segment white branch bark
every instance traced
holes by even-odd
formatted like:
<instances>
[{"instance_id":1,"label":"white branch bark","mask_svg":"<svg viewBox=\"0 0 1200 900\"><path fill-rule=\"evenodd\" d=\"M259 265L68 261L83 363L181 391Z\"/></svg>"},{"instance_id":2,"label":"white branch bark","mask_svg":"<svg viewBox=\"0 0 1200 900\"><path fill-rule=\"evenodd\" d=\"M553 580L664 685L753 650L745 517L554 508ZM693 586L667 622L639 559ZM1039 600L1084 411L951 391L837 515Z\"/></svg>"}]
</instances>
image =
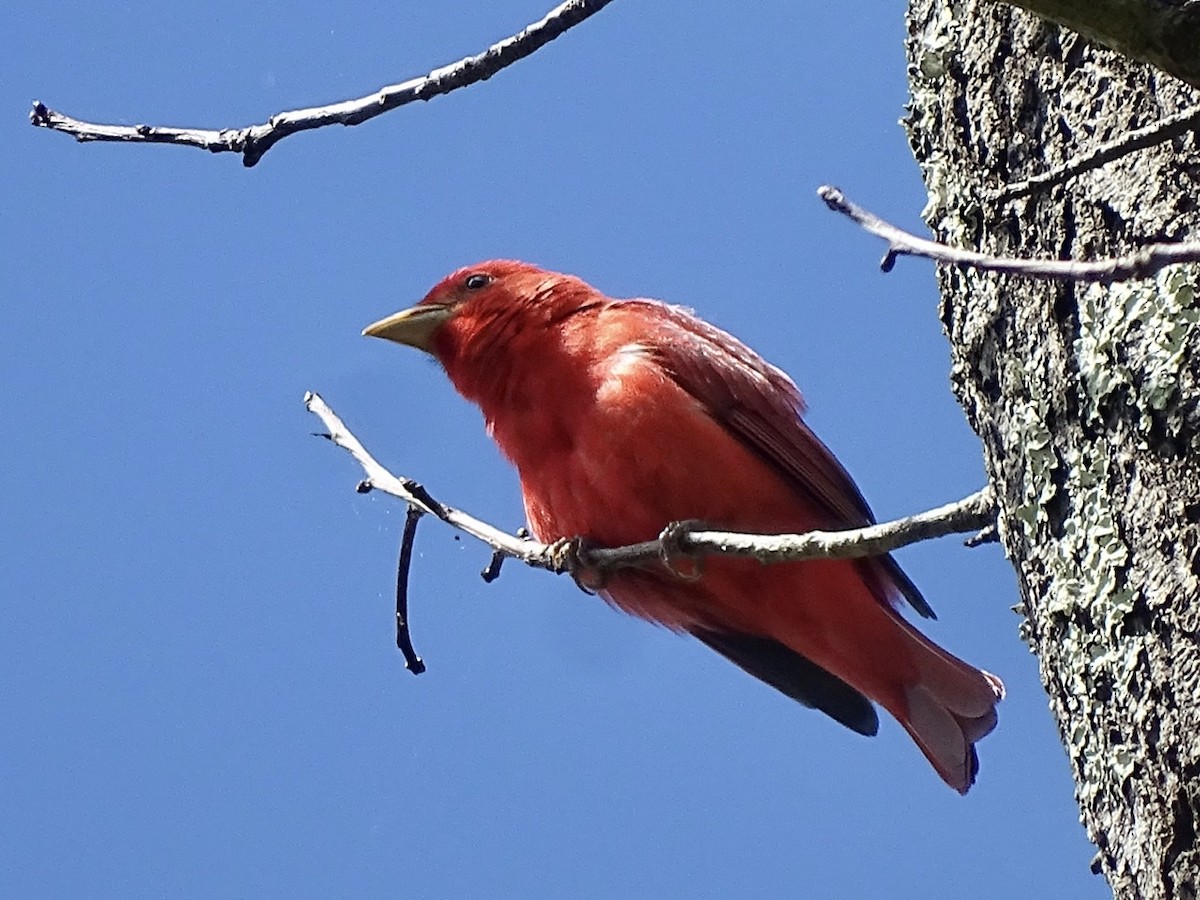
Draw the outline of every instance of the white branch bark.
<instances>
[{"instance_id":1,"label":"white branch bark","mask_svg":"<svg viewBox=\"0 0 1200 900\"><path fill-rule=\"evenodd\" d=\"M425 100L482 81L529 55L605 7L612 0L567 0L521 31L493 45L481 53L437 69L425 75L380 88L367 96L327 105L280 112L272 116L266 123L239 128L207 129L141 125L131 126L91 123L62 114L35 100L30 115L31 124L72 135L81 142L95 141L174 144L218 152L241 153L245 167L253 167L272 146L289 135L334 124L357 125L393 109L420 100Z\"/></svg>"},{"instance_id":2,"label":"white branch bark","mask_svg":"<svg viewBox=\"0 0 1200 900\"><path fill-rule=\"evenodd\" d=\"M589 576L683 555L700 557L717 554L753 558L765 563L821 558L853 558L883 554L911 544L956 533L975 532L995 522L994 502L990 489L984 489L954 503L902 519L846 531L767 535L707 530L697 524L670 524L656 540L617 548L564 548L563 542L547 544L509 534L466 513L435 500L418 482L391 474L364 447L320 396L311 392L305 395L305 406L325 424L328 439L351 454L363 469L367 479L359 485L362 491L373 489L395 496L413 508L436 517L486 544L499 556L518 560L530 566L577 576Z\"/></svg>"},{"instance_id":3,"label":"white branch bark","mask_svg":"<svg viewBox=\"0 0 1200 900\"><path fill-rule=\"evenodd\" d=\"M1057 260L1002 257L958 248L916 236L889 223L851 201L836 187L822 186L817 193L830 209L845 215L865 230L887 242L888 250L880 264L883 271L890 271L898 256L907 255L928 258L941 263L1034 278L1107 283L1152 277L1168 265L1200 261L1200 242L1157 243L1147 245L1131 253L1114 258L1090 260Z\"/></svg>"}]
</instances>

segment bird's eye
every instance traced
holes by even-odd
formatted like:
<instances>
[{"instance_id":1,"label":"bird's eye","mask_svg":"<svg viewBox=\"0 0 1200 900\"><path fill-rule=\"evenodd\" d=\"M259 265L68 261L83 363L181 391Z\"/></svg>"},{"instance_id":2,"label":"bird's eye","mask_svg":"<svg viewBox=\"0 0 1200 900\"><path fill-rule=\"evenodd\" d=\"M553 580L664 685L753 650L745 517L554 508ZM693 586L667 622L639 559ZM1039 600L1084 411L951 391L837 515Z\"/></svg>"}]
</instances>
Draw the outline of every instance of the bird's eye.
<instances>
[{"instance_id":1,"label":"bird's eye","mask_svg":"<svg viewBox=\"0 0 1200 900\"><path fill-rule=\"evenodd\" d=\"M482 273L475 273L468 276L464 282L465 286L468 290L479 290L491 283L492 279L489 275Z\"/></svg>"}]
</instances>

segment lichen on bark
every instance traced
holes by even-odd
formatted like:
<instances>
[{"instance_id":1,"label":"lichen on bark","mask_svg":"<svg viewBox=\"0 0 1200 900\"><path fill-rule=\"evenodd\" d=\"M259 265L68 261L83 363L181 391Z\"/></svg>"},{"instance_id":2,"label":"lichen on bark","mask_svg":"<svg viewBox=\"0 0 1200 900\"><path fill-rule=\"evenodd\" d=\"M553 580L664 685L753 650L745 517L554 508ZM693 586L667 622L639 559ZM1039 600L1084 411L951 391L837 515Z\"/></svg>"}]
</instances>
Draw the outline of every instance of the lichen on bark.
<instances>
[{"instance_id":1,"label":"lichen on bark","mask_svg":"<svg viewBox=\"0 0 1200 900\"><path fill-rule=\"evenodd\" d=\"M1097 42L1143 62L1152 64L1195 86L1200 87L1200 55L1196 51L1200 44L1200 11L1194 2L1174 0L1009 0L1014 4L1073 29Z\"/></svg>"},{"instance_id":2,"label":"lichen on bark","mask_svg":"<svg viewBox=\"0 0 1200 900\"><path fill-rule=\"evenodd\" d=\"M1200 310L1196 267L1171 267L1150 280L1104 286L1038 282L941 266L942 320L952 345L952 387L982 444L987 468L999 495L1001 538L1019 577L1023 633L1033 650L1073 768L1082 821L1098 849L1096 863L1119 897L1166 898L1196 896L1200 862L1195 825L1200 813L1200 538ZM907 25L911 103L905 125L930 195L924 217L940 241L1002 255L1085 258L1110 256L1156 240L1200 236L1200 153L1194 136L1181 137L1005 204L992 199L1003 185L1027 178L1200 99L1194 89L1038 18L995 3L912 0Z\"/></svg>"}]
</instances>

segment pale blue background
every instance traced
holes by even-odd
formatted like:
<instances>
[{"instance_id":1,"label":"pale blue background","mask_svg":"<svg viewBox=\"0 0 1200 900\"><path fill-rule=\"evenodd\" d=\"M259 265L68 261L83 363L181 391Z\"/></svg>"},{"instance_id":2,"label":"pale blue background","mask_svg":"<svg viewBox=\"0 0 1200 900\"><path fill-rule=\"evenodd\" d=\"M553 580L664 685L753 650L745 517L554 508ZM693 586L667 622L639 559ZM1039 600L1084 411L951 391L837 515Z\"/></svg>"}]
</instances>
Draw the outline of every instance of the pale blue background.
<instances>
[{"instance_id":1,"label":"pale blue background","mask_svg":"<svg viewBox=\"0 0 1200 900\"><path fill-rule=\"evenodd\" d=\"M696 644L621 616L557 578L511 565L491 587L477 577L488 553L434 522L422 527L413 579L415 639L430 671L412 678L392 644L392 575L403 508L386 497L355 495L356 465L322 440L300 399L318 389L383 461L453 502L509 528L522 522L515 478L431 361L358 334L367 322L416 301L448 270L485 257L515 256L578 273L613 295L648 294L691 305L792 373L810 398L813 424L853 472L883 518L957 499L982 485L980 451L950 393L931 267L909 259L881 276L881 244L825 210L813 193L823 181L914 229L925 195L898 122L906 98L899 5L623 1L493 81L358 126L289 137L249 171L235 158L170 147L83 145L25 124L31 99L94 119L218 127L259 122L278 110L355 96L475 52L542 15L551 1L308 4L133 0L117 4L13 4L0 14L3 165L0 450L0 803L0 897L571 897L1096 898L1108 895L1078 821L1069 773L1031 656L1017 637L1015 578L997 546L967 551L953 538L904 551L900 558L942 616L927 632L1008 682L999 729L981 745L981 780L966 800L946 788L891 719L870 742L779 696Z\"/></svg>"}]
</instances>

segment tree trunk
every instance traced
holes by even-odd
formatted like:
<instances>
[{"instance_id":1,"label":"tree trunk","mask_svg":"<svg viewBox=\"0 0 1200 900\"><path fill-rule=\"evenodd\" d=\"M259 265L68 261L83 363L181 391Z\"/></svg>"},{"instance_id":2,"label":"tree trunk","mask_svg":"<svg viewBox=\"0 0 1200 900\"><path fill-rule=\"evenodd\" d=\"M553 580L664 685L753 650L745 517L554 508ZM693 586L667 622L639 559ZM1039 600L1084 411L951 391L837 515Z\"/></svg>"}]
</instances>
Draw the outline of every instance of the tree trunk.
<instances>
[{"instance_id":1,"label":"tree trunk","mask_svg":"<svg viewBox=\"0 0 1200 900\"><path fill-rule=\"evenodd\" d=\"M1072 29L1128 56L1155 65L1194 86L1200 85L1200 4L1185 0L1058 0L1007 0L1012 4L1029 10Z\"/></svg>"},{"instance_id":2,"label":"tree trunk","mask_svg":"<svg viewBox=\"0 0 1200 900\"><path fill-rule=\"evenodd\" d=\"M981 442L999 499L1001 540L1018 574L1024 620L1020 627L1040 661L1040 673L1072 763L1083 824L1099 850L1094 865L1121 898L1195 898L1200 888L1200 579L1200 308L1197 267L1171 267L1152 280L1106 286L1040 282L944 267L939 268L942 319L953 348L952 386ZM990 2L912 0L909 11L910 140L930 193L925 218L940 240L1000 255L1099 258L1159 240L1200 238L1200 153L1195 135L1176 138L1014 201L995 200L996 191L1199 101L1196 89L1022 11Z\"/></svg>"}]
</instances>

